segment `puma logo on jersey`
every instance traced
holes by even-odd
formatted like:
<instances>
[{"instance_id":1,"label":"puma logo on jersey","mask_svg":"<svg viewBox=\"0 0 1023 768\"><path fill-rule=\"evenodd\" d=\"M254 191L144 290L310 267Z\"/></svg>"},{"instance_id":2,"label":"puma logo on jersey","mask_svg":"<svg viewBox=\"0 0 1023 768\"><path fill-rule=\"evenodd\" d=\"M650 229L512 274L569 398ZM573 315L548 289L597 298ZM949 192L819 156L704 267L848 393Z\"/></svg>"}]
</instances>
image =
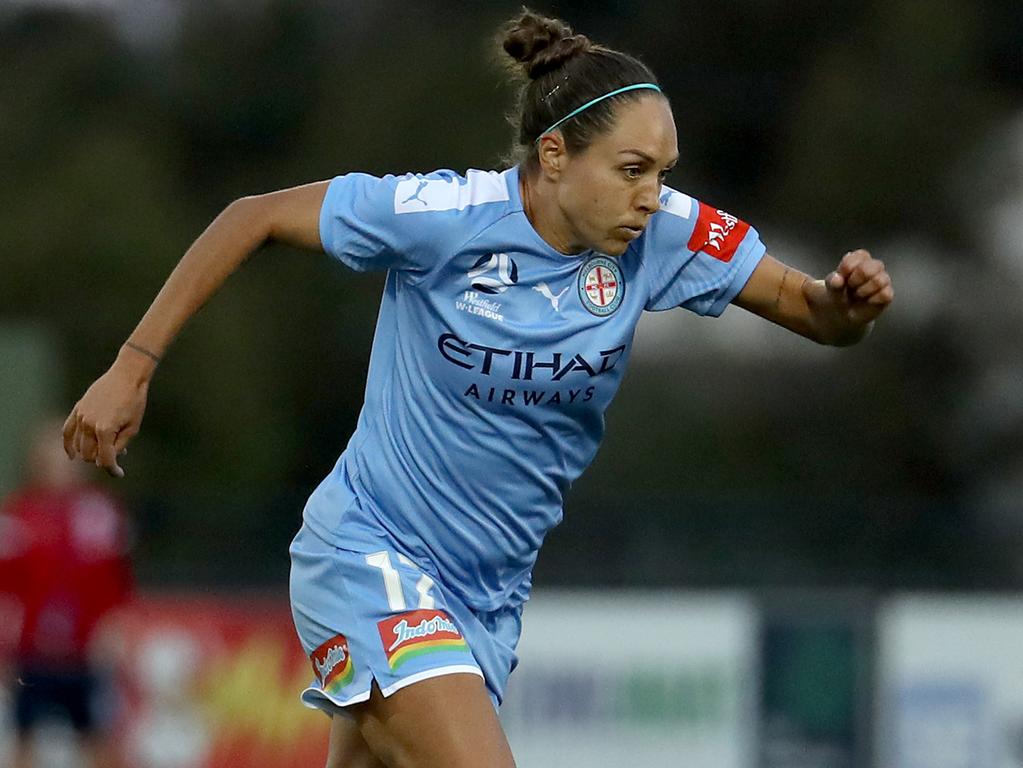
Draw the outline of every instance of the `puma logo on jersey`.
<instances>
[{"instance_id":1,"label":"puma logo on jersey","mask_svg":"<svg viewBox=\"0 0 1023 768\"><path fill-rule=\"evenodd\" d=\"M548 285L544 282L541 282L532 288L541 294L550 301L554 311L561 313L559 305L561 297L569 290L569 287L565 287L561 292L556 295L554 295Z\"/></svg>"},{"instance_id":2,"label":"puma logo on jersey","mask_svg":"<svg viewBox=\"0 0 1023 768\"><path fill-rule=\"evenodd\" d=\"M414 200L423 204L423 206L427 206L426 201L422 200L419 196L423 190L427 187L429 182L426 180L421 180L413 194L401 202L402 205L408 204Z\"/></svg>"},{"instance_id":3,"label":"puma logo on jersey","mask_svg":"<svg viewBox=\"0 0 1023 768\"><path fill-rule=\"evenodd\" d=\"M394 190L394 214L418 214L443 211L460 211L472 206L507 201L509 197L505 176L496 172L469 170L463 179L449 172L439 172L428 177L409 175L398 180Z\"/></svg>"}]
</instances>

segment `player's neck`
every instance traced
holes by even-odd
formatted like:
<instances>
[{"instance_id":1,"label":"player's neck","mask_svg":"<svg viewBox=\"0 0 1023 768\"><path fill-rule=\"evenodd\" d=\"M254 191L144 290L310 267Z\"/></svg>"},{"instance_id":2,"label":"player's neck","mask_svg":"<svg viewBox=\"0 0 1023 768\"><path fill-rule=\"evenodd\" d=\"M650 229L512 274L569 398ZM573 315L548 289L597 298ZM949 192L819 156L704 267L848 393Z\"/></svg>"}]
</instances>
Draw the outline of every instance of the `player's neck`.
<instances>
[{"instance_id":1,"label":"player's neck","mask_svg":"<svg viewBox=\"0 0 1023 768\"><path fill-rule=\"evenodd\" d=\"M573 229L557 202L555 185L545 180L540 176L534 179L528 179L526 173L521 173L519 178L520 194L522 199L524 213L534 229L545 242L561 254L574 255L587 250L585 245L574 242Z\"/></svg>"}]
</instances>

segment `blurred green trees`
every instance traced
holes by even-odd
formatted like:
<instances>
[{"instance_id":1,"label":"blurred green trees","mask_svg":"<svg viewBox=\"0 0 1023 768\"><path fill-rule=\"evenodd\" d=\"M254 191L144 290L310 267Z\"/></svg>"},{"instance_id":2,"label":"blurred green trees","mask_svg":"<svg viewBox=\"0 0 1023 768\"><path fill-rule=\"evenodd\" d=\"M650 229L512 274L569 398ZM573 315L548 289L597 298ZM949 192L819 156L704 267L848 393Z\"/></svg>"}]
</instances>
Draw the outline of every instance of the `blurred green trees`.
<instances>
[{"instance_id":1,"label":"blurred green trees","mask_svg":"<svg viewBox=\"0 0 1023 768\"><path fill-rule=\"evenodd\" d=\"M491 35L517 3L335 4L326 0L168 3L158 19L127 3L109 12L20 5L0 9L0 322L42 322L56 331L65 352L67 407L107 365L188 243L232 198L355 170L378 172L496 165L512 136L504 118L513 92L493 60ZM540 563L549 579L775 581L834 570L834 580L925 579L933 573L966 574L970 565L941 538L962 523L959 495L967 480L929 441L935 412L955 394L957 357L946 328L927 328L925 349L891 323L863 348L831 357L809 347L805 364L780 366L728 359L666 383L659 369L635 369L610 417L610 441L569 502L567 522ZM911 232L952 248L969 244L948 168L1020 105L1023 76L1012 4L891 0L882 4L732 1L713 4L646 2L560 3L555 10L592 38L638 53L658 72L675 106L683 159L671 183L754 221L768 240L777 231L817 249L804 268L822 273L847 249ZM160 368L143 432L132 447L124 491L141 515L148 578L278 581L304 496L332 464L356 422L382 277L350 274L324 257L272 248L254 258L188 328ZM637 550L661 565L637 577L626 555L609 556L603 573L587 576L588 554L612 549L623 513L635 511ZM727 547L760 530L768 551L748 560ZM652 400L677 410L677 426L649 410ZM711 389L734 407L700 409Z\"/></svg>"}]
</instances>

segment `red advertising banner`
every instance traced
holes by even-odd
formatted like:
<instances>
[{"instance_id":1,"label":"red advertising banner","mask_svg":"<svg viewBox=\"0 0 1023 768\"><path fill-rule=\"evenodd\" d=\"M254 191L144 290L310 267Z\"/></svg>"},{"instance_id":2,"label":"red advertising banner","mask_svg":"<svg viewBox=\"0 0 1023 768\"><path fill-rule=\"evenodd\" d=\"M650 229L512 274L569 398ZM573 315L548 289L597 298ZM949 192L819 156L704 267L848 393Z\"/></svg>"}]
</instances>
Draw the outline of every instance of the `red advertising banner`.
<instances>
[{"instance_id":1,"label":"red advertising banner","mask_svg":"<svg viewBox=\"0 0 1023 768\"><path fill-rule=\"evenodd\" d=\"M282 598L215 596L208 597L160 595L142 597L115 633L119 697L117 728L119 746L125 765L167 768L304 768L325 764L329 721L323 714L305 708L297 698L312 678L310 667L294 632L288 602Z\"/></svg>"}]
</instances>

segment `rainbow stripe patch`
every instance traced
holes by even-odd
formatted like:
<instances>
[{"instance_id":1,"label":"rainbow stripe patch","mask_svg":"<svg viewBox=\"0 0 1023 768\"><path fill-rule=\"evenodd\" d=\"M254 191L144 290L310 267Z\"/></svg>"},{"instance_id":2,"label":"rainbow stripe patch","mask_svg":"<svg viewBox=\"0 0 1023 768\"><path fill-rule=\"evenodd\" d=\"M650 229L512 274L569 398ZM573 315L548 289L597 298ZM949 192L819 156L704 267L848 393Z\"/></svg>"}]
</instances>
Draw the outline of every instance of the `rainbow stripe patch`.
<instances>
[{"instance_id":1,"label":"rainbow stripe patch","mask_svg":"<svg viewBox=\"0 0 1023 768\"><path fill-rule=\"evenodd\" d=\"M445 611L432 609L407 612L378 622L378 628L388 663L392 671L396 670L403 664L411 659L433 652L469 650L467 644L456 626Z\"/></svg>"},{"instance_id":2,"label":"rainbow stripe patch","mask_svg":"<svg viewBox=\"0 0 1023 768\"><path fill-rule=\"evenodd\" d=\"M336 694L352 680L354 673L354 666L351 659L347 638L339 634L319 646L310 656L313 670L322 690L329 694Z\"/></svg>"}]
</instances>

